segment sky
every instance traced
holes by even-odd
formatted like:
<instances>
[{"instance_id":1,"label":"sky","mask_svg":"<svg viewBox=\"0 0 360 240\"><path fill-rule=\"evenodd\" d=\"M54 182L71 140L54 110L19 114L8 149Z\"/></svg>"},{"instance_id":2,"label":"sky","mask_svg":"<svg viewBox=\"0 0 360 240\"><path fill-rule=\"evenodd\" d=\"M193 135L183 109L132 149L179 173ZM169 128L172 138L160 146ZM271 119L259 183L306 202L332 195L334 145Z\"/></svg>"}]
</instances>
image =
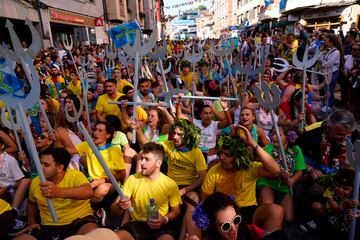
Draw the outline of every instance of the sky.
<instances>
[{"instance_id":1,"label":"sky","mask_svg":"<svg viewBox=\"0 0 360 240\"><path fill-rule=\"evenodd\" d=\"M184 11L186 10L195 8L200 5L205 5L209 9L211 1L209 0L201 0L201 2L190 5L185 6L178 8L172 8L172 7L169 9L165 8L167 6L171 6L187 2L192 2L195 0L164 0L164 10L165 15L178 15L179 11L179 10Z\"/></svg>"}]
</instances>

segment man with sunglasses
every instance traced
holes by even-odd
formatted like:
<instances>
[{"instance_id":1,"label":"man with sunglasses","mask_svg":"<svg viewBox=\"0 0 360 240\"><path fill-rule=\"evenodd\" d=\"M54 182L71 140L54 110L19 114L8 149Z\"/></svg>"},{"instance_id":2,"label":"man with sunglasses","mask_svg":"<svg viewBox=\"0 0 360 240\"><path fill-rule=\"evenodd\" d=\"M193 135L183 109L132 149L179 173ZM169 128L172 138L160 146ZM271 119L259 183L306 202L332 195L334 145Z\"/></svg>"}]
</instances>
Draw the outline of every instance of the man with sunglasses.
<instances>
[{"instance_id":1,"label":"man with sunglasses","mask_svg":"<svg viewBox=\"0 0 360 240\"><path fill-rule=\"evenodd\" d=\"M284 215L283 210L279 205L273 204L268 204L257 207L256 194L256 182L258 178L272 178L277 176L280 172L280 168L274 159L257 144L253 139L249 131L244 127L240 125L241 129L245 131L246 135L246 139L245 143L239 142L236 138L224 137L217 144L221 146L219 158L216 160L217 164L210 168L205 177L201 190L201 199L202 201L215 192L220 192L234 197L237 204L241 209L242 216L247 224L254 223L270 232L281 229ZM238 145L248 146L247 153L238 150Z\"/></svg>"}]
</instances>

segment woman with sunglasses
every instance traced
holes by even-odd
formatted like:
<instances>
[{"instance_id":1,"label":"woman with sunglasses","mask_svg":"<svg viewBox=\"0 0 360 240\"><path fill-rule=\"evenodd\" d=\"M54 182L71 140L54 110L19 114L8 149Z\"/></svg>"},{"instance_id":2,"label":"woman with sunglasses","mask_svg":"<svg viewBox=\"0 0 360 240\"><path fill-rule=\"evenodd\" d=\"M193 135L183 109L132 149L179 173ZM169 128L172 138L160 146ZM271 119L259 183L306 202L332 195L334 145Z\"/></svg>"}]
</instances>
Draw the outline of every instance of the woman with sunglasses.
<instances>
[{"instance_id":1,"label":"woman with sunglasses","mask_svg":"<svg viewBox=\"0 0 360 240\"><path fill-rule=\"evenodd\" d=\"M207 236L202 239L215 240L244 240L267 239L288 239L282 231L276 231L272 233L268 233L266 232L255 224L245 224L240 213L241 209L235 204L234 198L223 193L217 192L206 198L204 202L198 205L193 215L193 218L197 226L206 232ZM195 236L191 236L187 235L185 240L200 240Z\"/></svg>"}]
</instances>

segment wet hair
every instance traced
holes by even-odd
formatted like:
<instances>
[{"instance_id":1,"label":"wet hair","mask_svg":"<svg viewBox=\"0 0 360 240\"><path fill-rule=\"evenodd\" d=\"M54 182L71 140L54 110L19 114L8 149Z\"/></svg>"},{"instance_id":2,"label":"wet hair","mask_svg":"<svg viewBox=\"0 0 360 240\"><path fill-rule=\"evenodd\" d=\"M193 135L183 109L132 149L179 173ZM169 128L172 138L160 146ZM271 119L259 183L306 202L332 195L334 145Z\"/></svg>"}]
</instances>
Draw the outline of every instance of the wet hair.
<instances>
[{"instance_id":1,"label":"wet hair","mask_svg":"<svg viewBox=\"0 0 360 240\"><path fill-rule=\"evenodd\" d=\"M65 148L55 147L50 147L40 152L40 156L47 155L51 155L57 165L63 165L64 167L64 171L66 171L71 159L71 155Z\"/></svg>"},{"instance_id":2,"label":"wet hair","mask_svg":"<svg viewBox=\"0 0 360 240\"><path fill-rule=\"evenodd\" d=\"M333 127L337 125L341 125L342 126L348 131L353 132L356 128L356 121L353 114L347 110L343 109L338 109L330 114L327 119L326 124L329 127Z\"/></svg>"},{"instance_id":3,"label":"wet hair","mask_svg":"<svg viewBox=\"0 0 360 240\"><path fill-rule=\"evenodd\" d=\"M144 144L142 148L142 152L147 153L152 153L158 157L160 159L156 159L163 161L165 157L165 150L163 146L163 145L153 142L149 142L145 144Z\"/></svg>"},{"instance_id":4,"label":"wet hair","mask_svg":"<svg viewBox=\"0 0 360 240\"><path fill-rule=\"evenodd\" d=\"M230 206L234 208L237 214L240 214L240 209L236 204L234 200L227 195L220 192L216 192L211 195L207 197L203 203L203 207L208 217L210 225L210 228L208 232L208 236L209 240L213 240L222 239L216 228L216 218L218 212L225 209ZM238 227L238 234L237 239L239 240L252 239L251 232L243 220Z\"/></svg>"}]
</instances>

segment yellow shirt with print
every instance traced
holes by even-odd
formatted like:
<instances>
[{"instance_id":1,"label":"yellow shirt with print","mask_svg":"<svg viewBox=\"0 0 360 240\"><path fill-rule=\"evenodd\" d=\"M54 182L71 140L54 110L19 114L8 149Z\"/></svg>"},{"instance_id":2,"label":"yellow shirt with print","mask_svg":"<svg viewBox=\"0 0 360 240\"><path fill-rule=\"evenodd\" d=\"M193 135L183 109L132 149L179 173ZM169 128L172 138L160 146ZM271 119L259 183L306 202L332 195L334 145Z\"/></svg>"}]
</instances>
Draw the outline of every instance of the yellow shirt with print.
<instances>
[{"instance_id":1,"label":"yellow shirt with print","mask_svg":"<svg viewBox=\"0 0 360 240\"><path fill-rule=\"evenodd\" d=\"M236 202L239 207L245 207L250 206L257 205L256 196L256 188L257 172L258 168L263 165L259 162L253 162L248 170L241 170L234 172L230 172L226 171L221 168L221 164L219 163L211 168L206 175L204 181L202 185L202 190L206 195L210 195L215 192L219 192L224 193L230 196L234 196Z\"/></svg>"},{"instance_id":2,"label":"yellow shirt with print","mask_svg":"<svg viewBox=\"0 0 360 240\"><path fill-rule=\"evenodd\" d=\"M179 185L190 185L196 180L197 176L197 172L203 171L207 169L206 161L200 149L198 148L194 148L190 151L184 152L177 150L175 150L174 143L171 141L167 141L163 143L166 153L168 157L168 170L167 175L175 181Z\"/></svg>"},{"instance_id":3,"label":"yellow shirt with print","mask_svg":"<svg viewBox=\"0 0 360 240\"><path fill-rule=\"evenodd\" d=\"M58 218L58 222L54 223L51 216L46 199L42 194L39 186L41 178L37 177L32 180L29 195L29 200L37 204L40 214L41 224L44 225L58 226L65 225L72 223L76 219L85 217L93 214L93 211L90 205L90 199L82 200L73 199L69 198L53 198L51 199L54 205L55 210ZM84 175L84 174L77 170L67 169L67 170L61 182L57 184L57 187L62 188L71 188L80 186L84 184L89 184L88 179Z\"/></svg>"},{"instance_id":4,"label":"yellow shirt with print","mask_svg":"<svg viewBox=\"0 0 360 240\"><path fill-rule=\"evenodd\" d=\"M67 89L71 90L74 94L81 95L82 92L81 83L79 79L75 85L72 81L68 84Z\"/></svg>"},{"instance_id":5,"label":"yellow shirt with print","mask_svg":"<svg viewBox=\"0 0 360 240\"><path fill-rule=\"evenodd\" d=\"M86 155L86 159L88 170L89 176L93 179L101 179L108 178L105 172L96 157L92 150L87 142L83 142L75 146L80 156ZM106 149L100 150L100 152L106 164L114 176L116 171L125 169L125 163L123 158L123 154L120 148L116 146L112 146Z\"/></svg>"},{"instance_id":6,"label":"yellow shirt with print","mask_svg":"<svg viewBox=\"0 0 360 240\"><path fill-rule=\"evenodd\" d=\"M131 213L132 220L141 221L147 221L146 207L149 203L151 198L153 198L155 203L159 207L159 212L162 216L166 216L169 211L169 206L174 207L182 203L178 187L174 180L165 175L161 173L158 179L152 180L144 176L139 173L130 176L126 181L122 189L125 195L129 197L131 201L133 209Z\"/></svg>"},{"instance_id":7,"label":"yellow shirt with print","mask_svg":"<svg viewBox=\"0 0 360 240\"><path fill-rule=\"evenodd\" d=\"M13 210L12 209L12 208L9 203L2 199L0 199L0 215L7 211Z\"/></svg>"},{"instance_id":8,"label":"yellow shirt with print","mask_svg":"<svg viewBox=\"0 0 360 240\"><path fill-rule=\"evenodd\" d=\"M122 95L118 92L115 94L117 94L115 98L114 99L110 98L109 98L108 94L104 94L100 96L99 97L97 101L95 109L96 109L96 111L102 112L104 117L108 115L115 115L119 117L120 117L121 111L120 113L120 109L117 104L109 104L108 101L115 101Z\"/></svg>"},{"instance_id":9,"label":"yellow shirt with print","mask_svg":"<svg viewBox=\"0 0 360 240\"><path fill-rule=\"evenodd\" d=\"M129 82L123 79L120 79L117 84L118 92L122 94L124 94L123 91L122 91L125 86L132 86L130 87L134 88L132 84Z\"/></svg>"}]
</instances>

